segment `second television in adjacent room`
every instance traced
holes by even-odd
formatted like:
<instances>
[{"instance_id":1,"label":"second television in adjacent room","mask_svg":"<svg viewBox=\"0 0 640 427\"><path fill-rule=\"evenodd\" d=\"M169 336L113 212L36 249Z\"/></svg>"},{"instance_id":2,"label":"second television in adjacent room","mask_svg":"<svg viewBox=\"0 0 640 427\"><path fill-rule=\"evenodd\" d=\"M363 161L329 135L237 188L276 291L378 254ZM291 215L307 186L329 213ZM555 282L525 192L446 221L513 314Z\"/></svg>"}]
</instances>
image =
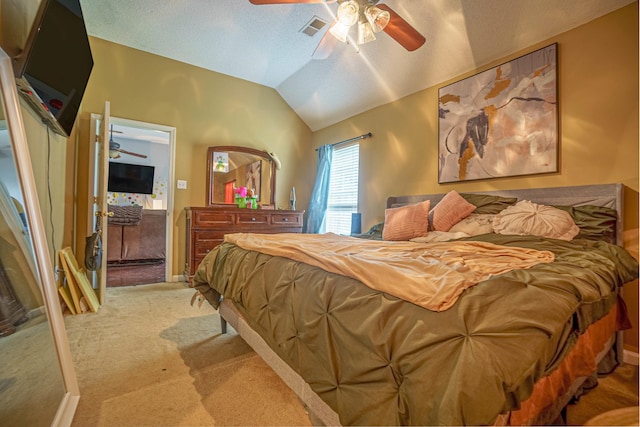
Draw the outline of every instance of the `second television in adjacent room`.
<instances>
[{"instance_id":1,"label":"second television in adjacent room","mask_svg":"<svg viewBox=\"0 0 640 427\"><path fill-rule=\"evenodd\" d=\"M154 166L142 165L114 162L109 162L108 192L119 192L145 194L152 194L154 183Z\"/></svg>"}]
</instances>

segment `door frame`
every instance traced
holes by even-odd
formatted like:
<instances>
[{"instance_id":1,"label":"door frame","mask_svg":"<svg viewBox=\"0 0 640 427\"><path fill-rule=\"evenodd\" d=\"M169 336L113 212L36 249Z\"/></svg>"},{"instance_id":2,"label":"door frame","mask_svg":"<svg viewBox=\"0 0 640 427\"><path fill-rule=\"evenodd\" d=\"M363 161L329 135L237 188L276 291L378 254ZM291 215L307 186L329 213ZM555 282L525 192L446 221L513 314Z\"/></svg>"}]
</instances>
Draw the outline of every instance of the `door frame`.
<instances>
[{"instance_id":1,"label":"door frame","mask_svg":"<svg viewBox=\"0 0 640 427\"><path fill-rule=\"evenodd\" d=\"M169 156L168 160L169 172L167 187L166 234L165 282L174 281L173 270L174 248L173 248L175 192L173 184L175 180L175 161L176 139L176 128L172 126L163 125L135 120L109 116L109 124L113 124L153 131L160 131L168 133L169 137ZM91 125L90 138L95 139L97 129L95 127L96 120L102 121L103 117L99 114L91 113ZM88 202L87 211L91 215L93 199L92 189L89 188L90 193ZM93 221L87 221L87 235L93 232ZM95 172L94 168L90 166L89 176L94 176ZM93 159L95 153L92 148L89 159ZM102 196L106 199L106 187L105 192ZM103 257L106 261L106 251ZM103 287L106 287L106 279Z\"/></svg>"},{"instance_id":2,"label":"door frame","mask_svg":"<svg viewBox=\"0 0 640 427\"><path fill-rule=\"evenodd\" d=\"M173 184L175 180L175 168L176 128L172 126L163 125L135 120L110 116L110 123L113 124L153 131L161 131L169 134L169 173L167 187L167 207L166 236L165 281L169 282L173 280L173 256L174 206L175 192Z\"/></svg>"},{"instance_id":3,"label":"door frame","mask_svg":"<svg viewBox=\"0 0 640 427\"><path fill-rule=\"evenodd\" d=\"M91 113L89 143L89 166L88 175L90 185L88 187L86 236L90 236L97 229L98 215L103 226L100 230L103 254L108 251L108 231L106 225L107 204L106 200L107 190L107 181L108 172L104 166L108 161L108 145L107 132L110 120L110 102L106 100L102 114ZM90 273L92 286L96 288L100 305L104 304L106 300L106 256L102 256L100 268Z\"/></svg>"}]
</instances>

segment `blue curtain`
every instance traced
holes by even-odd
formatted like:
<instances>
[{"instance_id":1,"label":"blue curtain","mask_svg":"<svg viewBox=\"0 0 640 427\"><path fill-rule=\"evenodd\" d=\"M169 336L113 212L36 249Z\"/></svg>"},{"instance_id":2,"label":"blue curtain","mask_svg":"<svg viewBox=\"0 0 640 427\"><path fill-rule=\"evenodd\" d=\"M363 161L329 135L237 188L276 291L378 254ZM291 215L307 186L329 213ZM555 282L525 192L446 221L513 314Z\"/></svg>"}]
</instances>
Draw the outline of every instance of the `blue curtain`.
<instances>
[{"instance_id":1,"label":"blue curtain","mask_svg":"<svg viewBox=\"0 0 640 427\"><path fill-rule=\"evenodd\" d=\"M318 166L316 179L311 197L304 233L324 233L325 229L325 220L328 202L331 165L333 153L333 147L330 145L324 145L318 148Z\"/></svg>"}]
</instances>

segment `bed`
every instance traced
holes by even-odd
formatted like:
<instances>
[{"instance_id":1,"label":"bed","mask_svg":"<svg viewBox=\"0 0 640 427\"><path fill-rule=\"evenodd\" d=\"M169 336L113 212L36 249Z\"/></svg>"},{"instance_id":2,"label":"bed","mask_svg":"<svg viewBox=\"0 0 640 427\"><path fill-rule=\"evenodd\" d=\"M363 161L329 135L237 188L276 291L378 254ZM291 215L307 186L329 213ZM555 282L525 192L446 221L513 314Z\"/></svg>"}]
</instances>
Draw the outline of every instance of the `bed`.
<instances>
[{"instance_id":1,"label":"bed","mask_svg":"<svg viewBox=\"0 0 640 427\"><path fill-rule=\"evenodd\" d=\"M384 223L359 236L289 235L269 235L231 234L201 262L192 285L219 311L225 331L227 321L266 360L308 407L314 423L329 425L494 425L551 424L569 401L600 372L613 370L622 357L621 329L629 326L620 287L638 277L638 263L622 247L622 184L588 186L393 197L387 200ZM542 212L558 216L566 223L551 222ZM428 270L428 280L415 275ZM514 230L513 214L521 221ZM484 232L490 218L492 232Z\"/></svg>"}]
</instances>

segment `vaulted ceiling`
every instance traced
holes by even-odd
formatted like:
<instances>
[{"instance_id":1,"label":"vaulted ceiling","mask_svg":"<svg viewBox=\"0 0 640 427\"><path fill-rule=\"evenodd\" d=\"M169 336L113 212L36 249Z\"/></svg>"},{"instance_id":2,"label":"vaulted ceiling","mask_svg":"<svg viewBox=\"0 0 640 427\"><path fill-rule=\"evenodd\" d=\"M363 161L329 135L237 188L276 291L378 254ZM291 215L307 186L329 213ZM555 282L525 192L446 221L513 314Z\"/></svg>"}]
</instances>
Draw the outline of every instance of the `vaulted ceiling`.
<instances>
[{"instance_id":1,"label":"vaulted ceiling","mask_svg":"<svg viewBox=\"0 0 640 427\"><path fill-rule=\"evenodd\" d=\"M384 32L376 34L377 40L358 47L354 44L338 43L327 59L313 59L312 54L329 26L327 24L312 37L301 31L315 18L328 23L333 22L338 3L255 5L245 0L81 0L88 33L92 36L274 88L310 128L315 131L360 113L432 86L545 40L636 1L630 0L381 0L424 36L427 43L410 53Z\"/></svg>"}]
</instances>

